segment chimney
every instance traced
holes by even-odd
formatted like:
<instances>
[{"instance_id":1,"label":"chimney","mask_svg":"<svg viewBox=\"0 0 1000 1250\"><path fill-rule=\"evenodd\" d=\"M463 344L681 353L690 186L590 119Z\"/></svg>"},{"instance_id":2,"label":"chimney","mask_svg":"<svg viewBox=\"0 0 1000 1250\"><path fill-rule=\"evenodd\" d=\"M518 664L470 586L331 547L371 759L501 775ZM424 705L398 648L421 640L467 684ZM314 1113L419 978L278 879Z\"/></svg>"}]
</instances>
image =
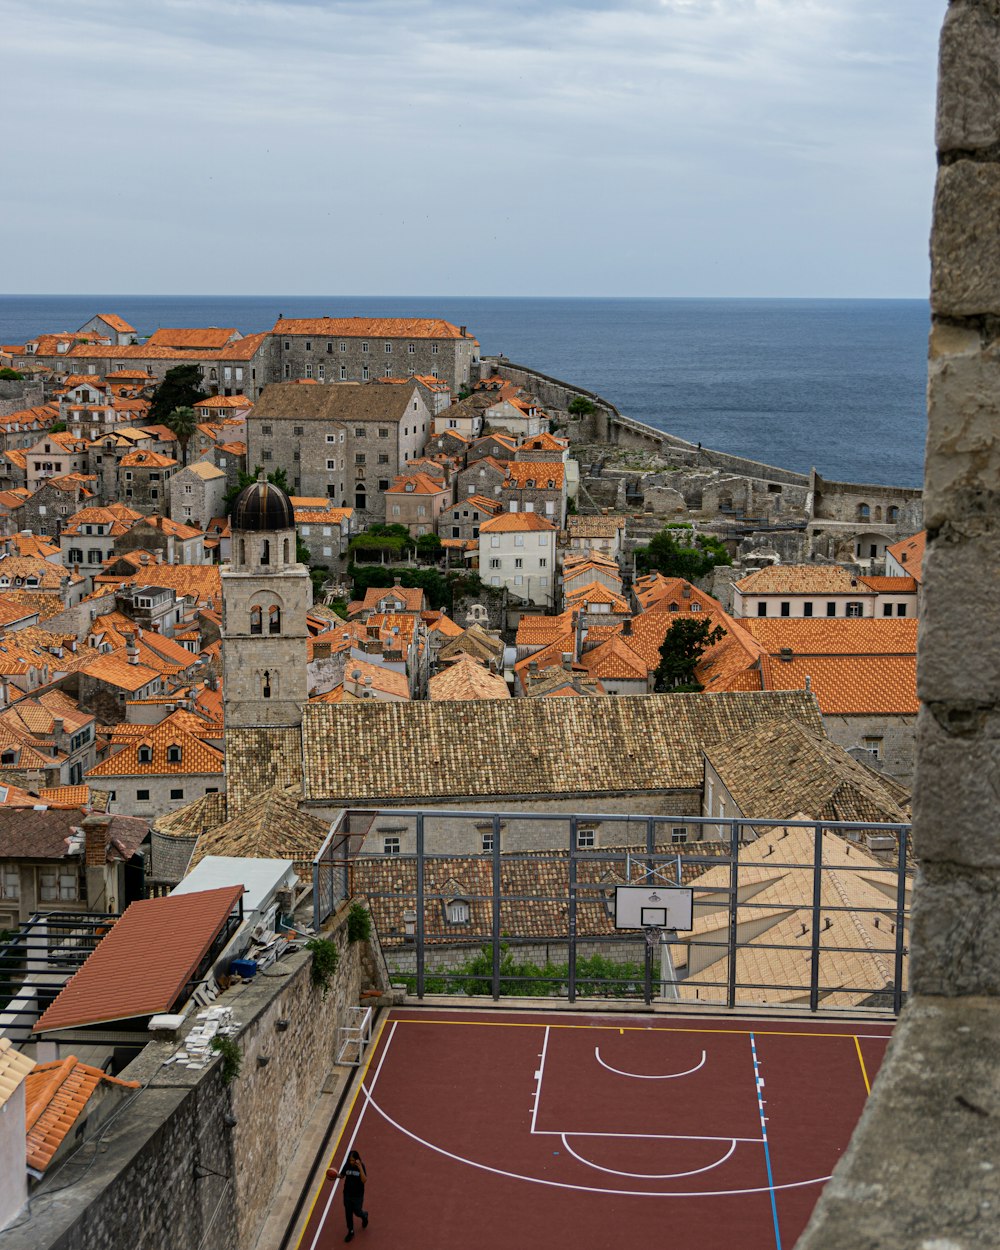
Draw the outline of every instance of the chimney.
<instances>
[{"instance_id":1,"label":"chimney","mask_svg":"<svg viewBox=\"0 0 1000 1250\"><path fill-rule=\"evenodd\" d=\"M401 576L394 576L393 583L394 587L401 587Z\"/></svg>"},{"instance_id":2,"label":"chimney","mask_svg":"<svg viewBox=\"0 0 1000 1250\"><path fill-rule=\"evenodd\" d=\"M149 564L149 553L144 551L140 553L140 564L144 566Z\"/></svg>"},{"instance_id":3,"label":"chimney","mask_svg":"<svg viewBox=\"0 0 1000 1250\"><path fill-rule=\"evenodd\" d=\"M463 325L459 327L461 337L467 337L467 327Z\"/></svg>"},{"instance_id":4,"label":"chimney","mask_svg":"<svg viewBox=\"0 0 1000 1250\"><path fill-rule=\"evenodd\" d=\"M632 637L632 622L631 618L627 618L622 623L622 628L621 633L623 637L628 638Z\"/></svg>"},{"instance_id":5,"label":"chimney","mask_svg":"<svg viewBox=\"0 0 1000 1250\"><path fill-rule=\"evenodd\" d=\"M139 665L139 652L134 635L128 634L126 637L126 648L127 662L132 665Z\"/></svg>"},{"instance_id":6,"label":"chimney","mask_svg":"<svg viewBox=\"0 0 1000 1250\"><path fill-rule=\"evenodd\" d=\"M563 669L568 672L572 672L573 662L573 658L571 653L562 653L561 658Z\"/></svg>"},{"instance_id":7,"label":"chimney","mask_svg":"<svg viewBox=\"0 0 1000 1250\"><path fill-rule=\"evenodd\" d=\"M685 582L682 588L682 598L690 598L691 594L691 586Z\"/></svg>"},{"instance_id":8,"label":"chimney","mask_svg":"<svg viewBox=\"0 0 1000 1250\"><path fill-rule=\"evenodd\" d=\"M793 650L789 647L782 647L779 652L779 657L782 662L788 663L793 660Z\"/></svg>"},{"instance_id":9,"label":"chimney","mask_svg":"<svg viewBox=\"0 0 1000 1250\"><path fill-rule=\"evenodd\" d=\"M533 674L537 674L538 670L538 665L537 661L533 659L529 661L528 669L529 673Z\"/></svg>"},{"instance_id":10,"label":"chimney","mask_svg":"<svg viewBox=\"0 0 1000 1250\"><path fill-rule=\"evenodd\" d=\"M59 738L63 736L64 732L64 719L60 717L54 717L52 731L53 736L57 743Z\"/></svg>"}]
</instances>

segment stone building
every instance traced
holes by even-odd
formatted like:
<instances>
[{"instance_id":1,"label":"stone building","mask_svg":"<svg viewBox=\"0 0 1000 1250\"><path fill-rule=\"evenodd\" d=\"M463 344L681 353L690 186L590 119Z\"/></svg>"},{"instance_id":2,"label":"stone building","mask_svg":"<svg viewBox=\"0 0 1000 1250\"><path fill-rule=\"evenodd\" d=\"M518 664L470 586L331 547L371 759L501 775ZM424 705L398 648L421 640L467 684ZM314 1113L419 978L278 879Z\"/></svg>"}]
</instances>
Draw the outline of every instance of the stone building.
<instances>
[{"instance_id":1,"label":"stone building","mask_svg":"<svg viewBox=\"0 0 1000 1250\"><path fill-rule=\"evenodd\" d=\"M169 515L172 520L206 530L212 518L223 515L225 510L224 503L227 487L227 476L225 470L205 460L200 460L177 471L170 479L168 488L169 500Z\"/></svg>"},{"instance_id":2,"label":"stone building","mask_svg":"<svg viewBox=\"0 0 1000 1250\"><path fill-rule=\"evenodd\" d=\"M49 478L31 495L11 510L12 527L18 530L30 530L36 534L56 538L70 517L91 499L91 488L95 483L88 475L72 474L59 478Z\"/></svg>"},{"instance_id":3,"label":"stone building","mask_svg":"<svg viewBox=\"0 0 1000 1250\"><path fill-rule=\"evenodd\" d=\"M537 512L543 515L558 528L563 528L566 517L566 480L565 465L560 461L518 461L508 462L500 496L503 506L510 511Z\"/></svg>"},{"instance_id":4,"label":"stone building","mask_svg":"<svg viewBox=\"0 0 1000 1250\"><path fill-rule=\"evenodd\" d=\"M433 479L426 474L417 472L401 475L388 490L386 501L386 521L391 524L405 525L413 537L429 533L437 533L439 518L452 499L452 489L442 481Z\"/></svg>"},{"instance_id":5,"label":"stone building","mask_svg":"<svg viewBox=\"0 0 1000 1250\"><path fill-rule=\"evenodd\" d=\"M301 385L290 383L268 386L247 419L247 463L262 466L267 473L283 467L296 495L327 497L338 506L355 508L359 524L385 520L385 493L409 461L421 452L432 418L421 389L415 386Z\"/></svg>"},{"instance_id":6,"label":"stone building","mask_svg":"<svg viewBox=\"0 0 1000 1250\"><path fill-rule=\"evenodd\" d=\"M506 464L490 456L484 456L474 462L470 461L466 468L457 473L453 479L456 502L473 495L500 500L504 484L507 479Z\"/></svg>"},{"instance_id":7,"label":"stone building","mask_svg":"<svg viewBox=\"0 0 1000 1250\"><path fill-rule=\"evenodd\" d=\"M114 555L125 555L131 552L150 553L156 561L170 565L200 565L206 563L204 536L202 530L194 526L175 521L168 517L155 514L143 517L137 521L123 534L115 540Z\"/></svg>"},{"instance_id":8,"label":"stone building","mask_svg":"<svg viewBox=\"0 0 1000 1250\"><path fill-rule=\"evenodd\" d=\"M168 482L177 465L177 460L154 451L136 450L125 454L118 463L118 497L129 506L145 513L165 513L168 505Z\"/></svg>"},{"instance_id":9,"label":"stone building","mask_svg":"<svg viewBox=\"0 0 1000 1250\"><path fill-rule=\"evenodd\" d=\"M178 808L207 794L220 792L224 784L223 752L196 736L168 721L155 726L135 726L135 731L125 741L112 742L111 754L86 774L87 782L93 789L108 792L108 812L120 811L149 820Z\"/></svg>"},{"instance_id":10,"label":"stone building","mask_svg":"<svg viewBox=\"0 0 1000 1250\"><path fill-rule=\"evenodd\" d=\"M520 513L502 513L480 526L479 547L479 570L482 581L492 587L503 587L523 601L549 607L554 603L555 581L555 549L556 527L538 513Z\"/></svg>"},{"instance_id":11,"label":"stone building","mask_svg":"<svg viewBox=\"0 0 1000 1250\"><path fill-rule=\"evenodd\" d=\"M478 377L479 343L462 327L438 319L356 318L279 319L272 330L268 381L362 382L421 375L445 381L454 392L468 386Z\"/></svg>"},{"instance_id":12,"label":"stone building","mask_svg":"<svg viewBox=\"0 0 1000 1250\"><path fill-rule=\"evenodd\" d=\"M472 495L463 498L442 512L439 522L439 533L442 538L470 541L478 539L481 523L494 517L503 510L499 500L479 495Z\"/></svg>"},{"instance_id":13,"label":"stone building","mask_svg":"<svg viewBox=\"0 0 1000 1250\"><path fill-rule=\"evenodd\" d=\"M307 611L311 602L311 584L307 568L296 561L296 535L292 503L280 489L261 479L244 490L236 501L232 515L232 547L230 563L221 571L223 610L222 654L224 677L224 712L226 729L251 726L298 727L307 698Z\"/></svg>"}]
</instances>

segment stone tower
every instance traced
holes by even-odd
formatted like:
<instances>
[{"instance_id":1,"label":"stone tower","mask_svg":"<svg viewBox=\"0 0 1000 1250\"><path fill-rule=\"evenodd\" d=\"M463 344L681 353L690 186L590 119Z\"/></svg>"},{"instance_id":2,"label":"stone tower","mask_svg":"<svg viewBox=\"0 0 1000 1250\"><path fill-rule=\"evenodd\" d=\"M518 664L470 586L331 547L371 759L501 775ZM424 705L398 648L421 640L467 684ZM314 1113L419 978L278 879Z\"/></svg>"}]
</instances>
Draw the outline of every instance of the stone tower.
<instances>
[{"instance_id":1,"label":"stone tower","mask_svg":"<svg viewBox=\"0 0 1000 1250\"><path fill-rule=\"evenodd\" d=\"M303 705L307 700L307 610L311 602L311 582L306 567L296 561L296 533L291 502L283 491L262 478L240 493L231 516L231 561L221 572L223 609L222 638L224 715L226 730L256 727L300 727Z\"/></svg>"}]
</instances>

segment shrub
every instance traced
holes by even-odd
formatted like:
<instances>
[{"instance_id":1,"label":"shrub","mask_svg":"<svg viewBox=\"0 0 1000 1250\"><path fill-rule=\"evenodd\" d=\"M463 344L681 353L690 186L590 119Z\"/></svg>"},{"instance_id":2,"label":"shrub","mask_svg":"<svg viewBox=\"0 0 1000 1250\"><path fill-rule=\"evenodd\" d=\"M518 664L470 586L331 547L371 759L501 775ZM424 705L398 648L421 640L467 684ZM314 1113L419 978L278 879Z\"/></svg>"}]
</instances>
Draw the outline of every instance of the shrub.
<instances>
[{"instance_id":1,"label":"shrub","mask_svg":"<svg viewBox=\"0 0 1000 1250\"><path fill-rule=\"evenodd\" d=\"M359 902L353 902L350 908L348 916L348 941L352 943L360 941L369 942L371 935L371 917L367 908Z\"/></svg>"},{"instance_id":2,"label":"shrub","mask_svg":"<svg viewBox=\"0 0 1000 1250\"><path fill-rule=\"evenodd\" d=\"M339 963L339 953L334 942L324 938L314 938L306 943L306 949L312 951L311 979L314 986L322 989L324 999L329 991L330 985Z\"/></svg>"},{"instance_id":3,"label":"shrub","mask_svg":"<svg viewBox=\"0 0 1000 1250\"><path fill-rule=\"evenodd\" d=\"M240 1075L243 1055L240 1047L231 1037L215 1036L211 1042L211 1049L222 1056L222 1080L225 1085L229 1085Z\"/></svg>"}]
</instances>

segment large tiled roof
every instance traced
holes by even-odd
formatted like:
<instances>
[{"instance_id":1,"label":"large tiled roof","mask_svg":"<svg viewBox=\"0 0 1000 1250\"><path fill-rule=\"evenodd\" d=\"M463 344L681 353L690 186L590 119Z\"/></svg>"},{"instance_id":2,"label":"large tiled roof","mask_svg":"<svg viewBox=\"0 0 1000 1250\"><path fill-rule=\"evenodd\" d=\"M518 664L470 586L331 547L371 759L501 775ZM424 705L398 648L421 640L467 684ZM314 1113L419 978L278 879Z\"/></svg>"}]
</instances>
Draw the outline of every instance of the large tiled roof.
<instances>
[{"instance_id":1,"label":"large tiled roof","mask_svg":"<svg viewBox=\"0 0 1000 1250\"><path fill-rule=\"evenodd\" d=\"M199 892L132 902L75 975L66 984L33 1028L36 1033L159 1014L179 1005L183 993L244 892L244 886L240 885Z\"/></svg>"},{"instance_id":2,"label":"large tiled roof","mask_svg":"<svg viewBox=\"0 0 1000 1250\"><path fill-rule=\"evenodd\" d=\"M200 350L221 349L232 340L239 337L239 332L234 328L207 327L203 328L168 328L160 327L146 341L146 346L167 347L177 350Z\"/></svg>"},{"instance_id":3,"label":"large tiled roof","mask_svg":"<svg viewBox=\"0 0 1000 1250\"><path fill-rule=\"evenodd\" d=\"M835 821L872 821L880 823L901 823L909 819L906 812L876 774L823 735L792 721L774 721L733 739L708 748L705 753L744 816L774 819L790 819L800 813L812 818Z\"/></svg>"},{"instance_id":4,"label":"large tiled roof","mask_svg":"<svg viewBox=\"0 0 1000 1250\"><path fill-rule=\"evenodd\" d=\"M491 672L476 660L466 657L458 660L429 679L429 699L434 700L460 700L505 699L510 698L510 692L503 678Z\"/></svg>"},{"instance_id":5,"label":"large tiled roof","mask_svg":"<svg viewBox=\"0 0 1000 1250\"><path fill-rule=\"evenodd\" d=\"M533 483L536 489L558 489L563 486L565 475L565 467L562 461L551 462L545 461L510 461L506 467L506 484L522 489Z\"/></svg>"},{"instance_id":6,"label":"large tiled roof","mask_svg":"<svg viewBox=\"0 0 1000 1250\"><path fill-rule=\"evenodd\" d=\"M304 798L406 803L436 796L575 793L596 794L701 787L704 749L777 717L791 717L821 731L820 716L812 695L798 691L781 693L647 695L603 700L487 700L471 703L457 719L445 703L423 702L331 706L311 703L303 709Z\"/></svg>"},{"instance_id":7,"label":"large tiled roof","mask_svg":"<svg viewBox=\"0 0 1000 1250\"><path fill-rule=\"evenodd\" d=\"M141 664L132 664L122 655L107 654L99 656L81 668L80 672L89 677L125 690L133 692L158 679L161 675L158 671Z\"/></svg>"},{"instance_id":8,"label":"large tiled roof","mask_svg":"<svg viewBox=\"0 0 1000 1250\"><path fill-rule=\"evenodd\" d=\"M63 859L69 851L69 837L82 826L84 815L80 810L57 808L41 810L8 809L0 806L0 859Z\"/></svg>"},{"instance_id":9,"label":"large tiled roof","mask_svg":"<svg viewBox=\"0 0 1000 1250\"><path fill-rule=\"evenodd\" d=\"M524 532L555 532L556 527L539 514L532 512L509 512L500 514L482 523L480 527L480 534Z\"/></svg>"},{"instance_id":10,"label":"large tiled roof","mask_svg":"<svg viewBox=\"0 0 1000 1250\"><path fill-rule=\"evenodd\" d=\"M25 1128L28 1166L43 1173L67 1136L73 1131L79 1119L85 1114L87 1102L101 1084L126 1089L139 1089L140 1081L128 1081L108 1075L102 1069L83 1063L71 1054L64 1059L34 1065L27 1077Z\"/></svg>"},{"instance_id":11,"label":"large tiled roof","mask_svg":"<svg viewBox=\"0 0 1000 1250\"><path fill-rule=\"evenodd\" d=\"M628 641L620 636L614 636L587 652L581 657L580 663L592 676L602 680L646 680L650 670L646 662L628 645Z\"/></svg>"},{"instance_id":12,"label":"large tiled roof","mask_svg":"<svg viewBox=\"0 0 1000 1250\"><path fill-rule=\"evenodd\" d=\"M739 626L754 637L766 651L776 655L785 647L800 655L916 655L918 624L915 618L754 618L739 618Z\"/></svg>"},{"instance_id":13,"label":"large tiled roof","mask_svg":"<svg viewBox=\"0 0 1000 1250\"><path fill-rule=\"evenodd\" d=\"M398 421L408 412L411 392L408 387L365 386L347 383L311 387L287 383L271 383L264 388L254 407L253 419L312 419L348 423L359 421Z\"/></svg>"},{"instance_id":14,"label":"large tiled roof","mask_svg":"<svg viewBox=\"0 0 1000 1250\"><path fill-rule=\"evenodd\" d=\"M867 593L858 576L839 566L805 565L786 565L776 564L762 568L734 583L735 589L744 594L834 594Z\"/></svg>"},{"instance_id":15,"label":"large tiled roof","mask_svg":"<svg viewBox=\"0 0 1000 1250\"><path fill-rule=\"evenodd\" d=\"M426 318L371 318L357 317L335 318L324 317L308 319L278 319L272 333L336 338L407 339L456 339L472 337L463 334L460 328L445 320Z\"/></svg>"},{"instance_id":16,"label":"large tiled roof","mask_svg":"<svg viewBox=\"0 0 1000 1250\"><path fill-rule=\"evenodd\" d=\"M676 610L683 612L708 611L721 611L721 603L683 578L670 578L657 573L641 576L634 582L633 591L641 607L646 610L660 603L677 605Z\"/></svg>"},{"instance_id":17,"label":"large tiled roof","mask_svg":"<svg viewBox=\"0 0 1000 1250\"><path fill-rule=\"evenodd\" d=\"M88 779L127 776L174 776L220 774L224 771L223 753L175 724L163 722L141 735L131 735L121 748L86 773ZM172 748L180 748L180 760L174 763L167 757ZM145 747L151 754L151 760L143 763L139 754Z\"/></svg>"},{"instance_id":18,"label":"large tiled roof","mask_svg":"<svg viewBox=\"0 0 1000 1250\"><path fill-rule=\"evenodd\" d=\"M417 472L398 476L390 487L387 493L392 493L426 495L437 495L448 489L441 480L432 479L426 472Z\"/></svg>"},{"instance_id":19,"label":"large tiled roof","mask_svg":"<svg viewBox=\"0 0 1000 1250\"><path fill-rule=\"evenodd\" d=\"M220 567L216 565L175 565L151 563L137 566L127 574L108 573L99 575L95 578L95 586L103 593L107 593L107 588L125 584L137 587L158 586L173 589L178 596L188 596L203 604L221 602L221 588Z\"/></svg>"},{"instance_id":20,"label":"large tiled roof","mask_svg":"<svg viewBox=\"0 0 1000 1250\"><path fill-rule=\"evenodd\" d=\"M493 660L499 661L503 656L504 645L501 639L486 632L479 623L475 622L470 627L448 641L442 646L438 654L439 663L443 663L459 655L468 655L486 662Z\"/></svg>"},{"instance_id":21,"label":"large tiled roof","mask_svg":"<svg viewBox=\"0 0 1000 1250\"><path fill-rule=\"evenodd\" d=\"M570 537L589 538L612 538L620 531L624 530L627 518L623 516L570 515L566 521L566 528Z\"/></svg>"},{"instance_id":22,"label":"large tiled roof","mask_svg":"<svg viewBox=\"0 0 1000 1250\"><path fill-rule=\"evenodd\" d=\"M887 553L893 556L899 564L906 568L908 574L918 581L922 581L922 567L926 546L926 530L887 547Z\"/></svg>"},{"instance_id":23,"label":"large tiled roof","mask_svg":"<svg viewBox=\"0 0 1000 1250\"><path fill-rule=\"evenodd\" d=\"M227 819L227 802L225 792L217 792L207 794L171 812L158 816L154 824L155 831L168 836L185 837L196 836L222 825Z\"/></svg>"},{"instance_id":24,"label":"large tiled roof","mask_svg":"<svg viewBox=\"0 0 1000 1250\"><path fill-rule=\"evenodd\" d=\"M236 817L201 834L189 867L195 867L206 855L252 858L272 858L292 860L301 871L308 869L310 875L312 862L329 833L329 823L299 810L298 798L285 787L273 787L252 799Z\"/></svg>"}]
</instances>

